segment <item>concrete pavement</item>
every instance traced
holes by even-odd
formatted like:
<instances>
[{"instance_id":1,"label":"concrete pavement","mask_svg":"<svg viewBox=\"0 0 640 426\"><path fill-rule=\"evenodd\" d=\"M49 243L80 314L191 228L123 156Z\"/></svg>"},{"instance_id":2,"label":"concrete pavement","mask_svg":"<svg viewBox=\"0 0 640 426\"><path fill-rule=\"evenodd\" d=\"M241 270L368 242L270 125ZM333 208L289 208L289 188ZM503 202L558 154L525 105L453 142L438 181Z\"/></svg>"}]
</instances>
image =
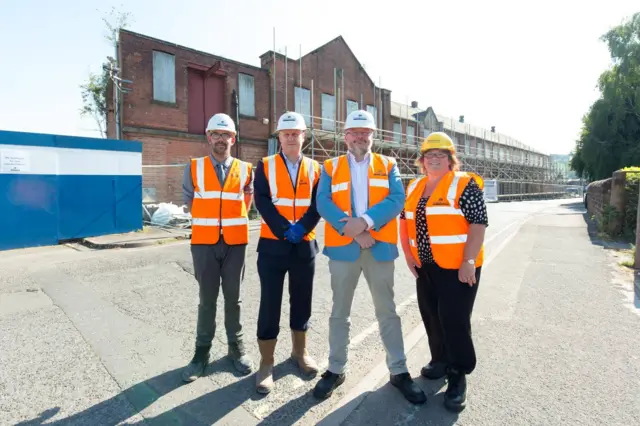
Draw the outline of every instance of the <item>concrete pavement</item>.
<instances>
[{"instance_id":1,"label":"concrete pavement","mask_svg":"<svg viewBox=\"0 0 640 426\"><path fill-rule=\"evenodd\" d=\"M635 308L622 306L620 289L611 284L613 269L609 255L589 241L579 201L565 207L566 200L489 205L487 254L490 264L485 268L474 315L474 333L478 347L479 367L470 379L469 407L457 419L441 409L441 394L431 396L444 385L417 379L430 396L426 407L409 406L389 384L370 295L362 278L354 301L348 381L328 401L318 402L309 393L317 380L302 380L287 359L291 346L288 331L288 296L285 292L275 372L276 390L265 398L254 393L254 375L240 377L225 358L225 337L220 296L216 343L207 378L183 386L178 373L192 355L198 290L193 276L188 241L145 248L110 251L75 250L65 247L5 253L0 259L0 384L0 424L199 424L326 424L396 424L582 424L640 424L638 353L640 319ZM422 364L428 360L428 350L415 299L415 284L402 258L396 264L396 300L401 314L411 372L416 377ZM326 257L319 256L309 348L323 368L328 354L327 329L331 300ZM259 360L255 337L259 292L254 249L248 251L243 307L244 332L252 357ZM625 285L625 278L618 279L618 287Z\"/></svg>"}]
</instances>

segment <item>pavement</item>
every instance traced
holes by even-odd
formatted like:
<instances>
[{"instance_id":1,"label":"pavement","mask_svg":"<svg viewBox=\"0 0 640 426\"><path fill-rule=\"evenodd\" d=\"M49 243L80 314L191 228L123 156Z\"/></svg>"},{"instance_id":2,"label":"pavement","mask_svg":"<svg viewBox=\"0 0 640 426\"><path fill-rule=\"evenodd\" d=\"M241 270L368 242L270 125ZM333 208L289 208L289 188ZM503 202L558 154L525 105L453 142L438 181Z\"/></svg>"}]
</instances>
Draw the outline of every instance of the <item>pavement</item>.
<instances>
[{"instance_id":1,"label":"pavement","mask_svg":"<svg viewBox=\"0 0 640 426\"><path fill-rule=\"evenodd\" d=\"M145 226L142 230L126 233L112 234L83 238L79 242L73 244L79 244L94 249L134 248L146 247L157 244L164 244L174 242L180 240L190 239L191 233L191 229L168 226L151 226ZM261 224L260 220L253 220L249 221L250 233L260 229Z\"/></svg>"},{"instance_id":2,"label":"pavement","mask_svg":"<svg viewBox=\"0 0 640 426\"><path fill-rule=\"evenodd\" d=\"M486 237L486 258L473 318L473 331L479 366L469 378L468 408L456 416L441 407L445 383L419 378L419 369L430 357L415 297L415 284L402 258L396 262L395 299L401 316L409 369L429 398L425 406L411 406L389 382L367 283L361 278L353 305L348 380L327 401L316 401L310 393L318 379L304 380L287 359L291 348L288 330L288 294L283 297L281 333L276 352L275 390L265 398L254 391L255 376L236 373L226 357L222 296L218 302L218 324L208 376L186 386L180 381L179 372L192 356L198 294L187 240L123 250L97 250L67 246L10 251L0 256L0 412L0 424L121 425L213 424L232 425L403 425L487 425L542 424L619 425L640 424L640 302L633 291L634 273L619 266L619 258L589 233L581 201L553 200L489 204L489 226ZM327 259L318 257L309 350L323 368L327 365L328 348L327 337L331 298ZM253 231L247 256L242 311L246 346L256 362L259 358L255 337L259 297L255 247L258 235Z\"/></svg>"}]
</instances>

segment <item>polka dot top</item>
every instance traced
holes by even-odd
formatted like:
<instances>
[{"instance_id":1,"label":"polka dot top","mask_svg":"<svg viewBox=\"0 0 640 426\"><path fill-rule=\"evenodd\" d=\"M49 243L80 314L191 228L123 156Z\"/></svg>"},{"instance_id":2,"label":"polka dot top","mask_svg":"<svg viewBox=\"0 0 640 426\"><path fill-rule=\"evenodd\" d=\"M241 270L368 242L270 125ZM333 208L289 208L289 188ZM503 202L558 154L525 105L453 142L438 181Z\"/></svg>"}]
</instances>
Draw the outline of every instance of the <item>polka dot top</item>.
<instances>
[{"instance_id":1,"label":"polka dot top","mask_svg":"<svg viewBox=\"0 0 640 426\"><path fill-rule=\"evenodd\" d=\"M484 224L488 227L488 217L485 203L483 193L473 178L462 192L459 202L461 210L466 220L471 224ZM422 197L419 202L416 211L417 242L419 257L422 264L427 263L435 263L430 246L427 226L425 212L426 205L429 197ZM405 219L405 213L403 209L400 218Z\"/></svg>"}]
</instances>

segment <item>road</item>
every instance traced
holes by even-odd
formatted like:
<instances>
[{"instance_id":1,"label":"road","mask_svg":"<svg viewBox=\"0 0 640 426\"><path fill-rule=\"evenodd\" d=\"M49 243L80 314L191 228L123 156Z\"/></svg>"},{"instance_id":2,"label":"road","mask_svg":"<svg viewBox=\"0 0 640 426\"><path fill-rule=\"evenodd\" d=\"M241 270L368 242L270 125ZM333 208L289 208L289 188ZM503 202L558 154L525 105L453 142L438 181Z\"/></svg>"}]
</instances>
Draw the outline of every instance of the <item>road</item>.
<instances>
[{"instance_id":1,"label":"road","mask_svg":"<svg viewBox=\"0 0 640 426\"><path fill-rule=\"evenodd\" d=\"M276 350L275 391L263 398L254 391L255 375L239 376L225 358L226 344L222 316L222 293L218 305L218 329L207 377L184 386L178 375L192 355L198 294L187 242L135 249L97 251L63 246L8 252L0 258L0 424L53 424L104 425L127 424L235 424L306 425L469 424L640 424L640 304L626 303L623 295L629 279L615 283L610 255L588 238L580 199L514 203L490 204L486 244L487 258L473 320L479 367L469 380L469 408L456 417L440 407L445 384L416 379L430 398L426 406L411 406L390 386L370 295L362 277L352 308L352 334L347 382L327 401L318 402L309 394L318 379L304 381L287 359L291 349L288 328L288 295L283 300L281 337ZM415 297L415 282L402 259L397 260L395 297L401 317L410 370L415 378L429 356ZM324 369L328 354L327 331L331 300L327 258L318 258L309 349ZM256 363L259 358L255 337L259 297L254 232L247 258L242 314L247 345Z\"/></svg>"}]
</instances>

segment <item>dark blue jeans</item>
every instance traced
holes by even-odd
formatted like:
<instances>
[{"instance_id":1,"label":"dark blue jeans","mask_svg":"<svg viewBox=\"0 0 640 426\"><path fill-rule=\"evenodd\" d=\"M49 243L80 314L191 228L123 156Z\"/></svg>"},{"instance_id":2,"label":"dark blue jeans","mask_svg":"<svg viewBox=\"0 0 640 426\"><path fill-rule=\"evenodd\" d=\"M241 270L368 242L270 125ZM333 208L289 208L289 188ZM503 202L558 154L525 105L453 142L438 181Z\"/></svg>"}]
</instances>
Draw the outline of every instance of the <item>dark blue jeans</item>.
<instances>
[{"instance_id":1,"label":"dark blue jeans","mask_svg":"<svg viewBox=\"0 0 640 426\"><path fill-rule=\"evenodd\" d=\"M290 317L289 324L291 330L306 331L311 314L312 304L313 283L315 271L315 258L302 258L295 256L283 256L260 252L257 261L257 267L261 285L261 294L257 332L258 340L268 340L277 338L280 328L281 309L285 274L289 274Z\"/></svg>"}]
</instances>

